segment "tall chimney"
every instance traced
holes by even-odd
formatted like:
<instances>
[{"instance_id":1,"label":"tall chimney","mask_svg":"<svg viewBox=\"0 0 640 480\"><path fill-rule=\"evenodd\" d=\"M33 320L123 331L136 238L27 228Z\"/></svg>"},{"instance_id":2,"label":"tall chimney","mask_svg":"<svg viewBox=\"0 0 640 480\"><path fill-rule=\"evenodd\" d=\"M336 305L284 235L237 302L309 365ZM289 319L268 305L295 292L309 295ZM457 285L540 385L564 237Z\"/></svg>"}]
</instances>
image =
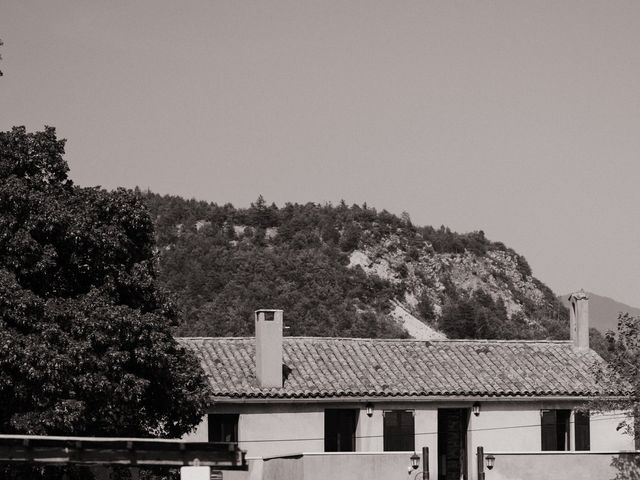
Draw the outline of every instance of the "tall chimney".
<instances>
[{"instance_id":1,"label":"tall chimney","mask_svg":"<svg viewBox=\"0 0 640 480\"><path fill-rule=\"evenodd\" d=\"M570 303L570 337L574 346L581 350L585 350L589 349L589 323L588 296L583 289L570 295L568 299Z\"/></svg>"},{"instance_id":2,"label":"tall chimney","mask_svg":"<svg viewBox=\"0 0 640 480\"><path fill-rule=\"evenodd\" d=\"M262 309L255 312L256 363L256 376L260 386L269 388L273 387L280 388L283 386L283 376L282 372L283 354L283 310L268 310Z\"/></svg>"}]
</instances>

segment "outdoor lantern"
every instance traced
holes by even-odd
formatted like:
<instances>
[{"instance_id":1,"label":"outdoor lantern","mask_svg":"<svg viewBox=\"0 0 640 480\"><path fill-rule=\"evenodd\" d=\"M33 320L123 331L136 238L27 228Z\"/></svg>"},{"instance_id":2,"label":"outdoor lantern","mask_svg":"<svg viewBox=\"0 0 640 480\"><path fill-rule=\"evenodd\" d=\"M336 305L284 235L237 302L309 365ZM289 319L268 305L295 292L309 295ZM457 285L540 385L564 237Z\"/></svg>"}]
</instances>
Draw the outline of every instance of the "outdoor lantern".
<instances>
[{"instance_id":1,"label":"outdoor lantern","mask_svg":"<svg viewBox=\"0 0 640 480\"><path fill-rule=\"evenodd\" d=\"M495 461L495 456L494 456L490 454L485 457L486 461L486 465L488 470L489 470L493 469Z\"/></svg>"},{"instance_id":2,"label":"outdoor lantern","mask_svg":"<svg viewBox=\"0 0 640 480\"><path fill-rule=\"evenodd\" d=\"M472 411L473 413L476 417L479 416L480 412L480 404L479 402L475 402L472 407Z\"/></svg>"},{"instance_id":3,"label":"outdoor lantern","mask_svg":"<svg viewBox=\"0 0 640 480\"><path fill-rule=\"evenodd\" d=\"M368 417L372 417L373 413L373 404L371 403L367 403L365 408L366 410L366 414Z\"/></svg>"},{"instance_id":4,"label":"outdoor lantern","mask_svg":"<svg viewBox=\"0 0 640 480\"><path fill-rule=\"evenodd\" d=\"M418 468L420 463L420 457L415 451L412 456L410 458L411 462L411 466L414 470Z\"/></svg>"}]
</instances>

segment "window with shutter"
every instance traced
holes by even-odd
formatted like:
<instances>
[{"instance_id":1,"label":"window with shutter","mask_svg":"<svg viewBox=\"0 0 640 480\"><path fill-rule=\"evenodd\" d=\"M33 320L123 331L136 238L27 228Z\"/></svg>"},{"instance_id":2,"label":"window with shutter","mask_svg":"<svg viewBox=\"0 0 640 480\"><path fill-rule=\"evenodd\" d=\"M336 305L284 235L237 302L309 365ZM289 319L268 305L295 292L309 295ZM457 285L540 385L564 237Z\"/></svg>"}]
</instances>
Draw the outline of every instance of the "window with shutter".
<instances>
[{"instance_id":1,"label":"window with shutter","mask_svg":"<svg viewBox=\"0 0 640 480\"><path fill-rule=\"evenodd\" d=\"M590 450L590 413L587 411L575 411L575 450L579 450L586 451Z\"/></svg>"},{"instance_id":2,"label":"window with shutter","mask_svg":"<svg viewBox=\"0 0 640 480\"><path fill-rule=\"evenodd\" d=\"M415 438L414 411L398 410L384 411L383 435L384 439L384 451L413 451L415 446L414 438Z\"/></svg>"},{"instance_id":3,"label":"window with shutter","mask_svg":"<svg viewBox=\"0 0 640 480\"><path fill-rule=\"evenodd\" d=\"M569 432L570 432L569 426L570 420L571 410L541 410L541 449L544 451L566 451L570 450Z\"/></svg>"},{"instance_id":4,"label":"window with shutter","mask_svg":"<svg viewBox=\"0 0 640 480\"><path fill-rule=\"evenodd\" d=\"M225 443L221 445L221 449L228 449L233 450L238 440L238 424L239 414L208 414L208 441L216 443Z\"/></svg>"}]
</instances>

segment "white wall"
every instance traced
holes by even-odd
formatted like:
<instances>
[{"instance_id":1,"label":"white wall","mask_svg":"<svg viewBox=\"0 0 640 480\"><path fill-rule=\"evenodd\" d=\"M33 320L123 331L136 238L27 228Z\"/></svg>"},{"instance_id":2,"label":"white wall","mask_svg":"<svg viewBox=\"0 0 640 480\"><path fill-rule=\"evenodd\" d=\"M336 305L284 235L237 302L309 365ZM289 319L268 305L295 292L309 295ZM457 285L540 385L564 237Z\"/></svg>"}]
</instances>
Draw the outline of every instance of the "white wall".
<instances>
[{"instance_id":1,"label":"white wall","mask_svg":"<svg viewBox=\"0 0 640 480\"><path fill-rule=\"evenodd\" d=\"M356 431L356 451L361 452L378 452L383 451L383 411L379 405L373 411L372 417L368 417L364 408L360 410L360 414Z\"/></svg>"},{"instance_id":2,"label":"white wall","mask_svg":"<svg viewBox=\"0 0 640 480\"><path fill-rule=\"evenodd\" d=\"M252 405L243 410L239 420L239 445L241 449L246 450L248 456L260 456L265 457L304 452L324 452L324 409L320 409L316 406L307 404L297 405L280 405L262 406Z\"/></svg>"},{"instance_id":3,"label":"white wall","mask_svg":"<svg viewBox=\"0 0 640 480\"><path fill-rule=\"evenodd\" d=\"M618 425L627 416L622 412L617 411L604 414L592 414L590 420L590 445L592 451L632 450L635 448L633 435L624 433L622 430L616 431Z\"/></svg>"},{"instance_id":4,"label":"white wall","mask_svg":"<svg viewBox=\"0 0 640 480\"><path fill-rule=\"evenodd\" d=\"M501 451L538 451L541 447L541 435L540 418L541 403L535 403L511 402L513 403L480 402L481 407L479 416L470 415L467 440L471 453L475 454L477 446L483 446L486 450Z\"/></svg>"},{"instance_id":5,"label":"white wall","mask_svg":"<svg viewBox=\"0 0 640 480\"><path fill-rule=\"evenodd\" d=\"M205 415L200 424L191 432L183 437L184 440L191 442L208 442L208 417Z\"/></svg>"},{"instance_id":6,"label":"white wall","mask_svg":"<svg viewBox=\"0 0 640 480\"><path fill-rule=\"evenodd\" d=\"M415 411L415 434L416 432L415 445L418 455L422 455L422 447L429 447L429 469L431 478L437 478L437 454L438 456L437 447L438 443L437 438L438 414L437 410L438 406L433 404L419 404L414 405Z\"/></svg>"},{"instance_id":7,"label":"white wall","mask_svg":"<svg viewBox=\"0 0 640 480\"><path fill-rule=\"evenodd\" d=\"M355 408L360 409L356 434L356 451L361 452L381 452L383 448L383 411L395 409L415 410L415 449L420 453L423 446L430 448L430 468L432 478L437 478L437 430L438 408L471 408L472 401L467 402L443 403L385 402L375 403L372 417L367 416L365 410L366 402L347 403L273 404L220 404L213 407L212 412L223 413L239 413L239 434L240 448L247 450L247 457L268 457L307 452L324 452L324 408ZM535 452L541 450L540 410L550 408L572 408L576 406L575 402L507 401L480 401L481 409L479 416L470 415L467 440L468 460L468 470L472 479L476 468L476 448L482 445L486 451L521 452ZM614 417L604 417L594 414L591 419L591 450L628 450L634 447L632 438L616 431L619 419ZM207 441L206 417L196 431L184 439L190 441Z\"/></svg>"}]
</instances>

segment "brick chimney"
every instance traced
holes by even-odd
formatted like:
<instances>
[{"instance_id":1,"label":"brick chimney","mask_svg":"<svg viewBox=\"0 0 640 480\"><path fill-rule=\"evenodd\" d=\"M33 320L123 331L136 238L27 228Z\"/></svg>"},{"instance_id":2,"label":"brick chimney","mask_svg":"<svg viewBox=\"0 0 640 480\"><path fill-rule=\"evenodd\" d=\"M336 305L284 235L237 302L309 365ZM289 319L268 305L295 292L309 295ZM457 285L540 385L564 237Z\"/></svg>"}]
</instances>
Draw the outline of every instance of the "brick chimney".
<instances>
[{"instance_id":1,"label":"brick chimney","mask_svg":"<svg viewBox=\"0 0 640 480\"><path fill-rule=\"evenodd\" d=\"M281 388L283 385L283 374L282 370L283 358L283 310L270 310L262 309L255 312L256 366L256 375L258 382L261 387L272 388L272 387Z\"/></svg>"},{"instance_id":2,"label":"brick chimney","mask_svg":"<svg viewBox=\"0 0 640 480\"><path fill-rule=\"evenodd\" d=\"M574 346L580 350L585 350L589 349L589 321L588 296L582 289L581 291L571 294L568 299L570 304L570 338Z\"/></svg>"}]
</instances>

